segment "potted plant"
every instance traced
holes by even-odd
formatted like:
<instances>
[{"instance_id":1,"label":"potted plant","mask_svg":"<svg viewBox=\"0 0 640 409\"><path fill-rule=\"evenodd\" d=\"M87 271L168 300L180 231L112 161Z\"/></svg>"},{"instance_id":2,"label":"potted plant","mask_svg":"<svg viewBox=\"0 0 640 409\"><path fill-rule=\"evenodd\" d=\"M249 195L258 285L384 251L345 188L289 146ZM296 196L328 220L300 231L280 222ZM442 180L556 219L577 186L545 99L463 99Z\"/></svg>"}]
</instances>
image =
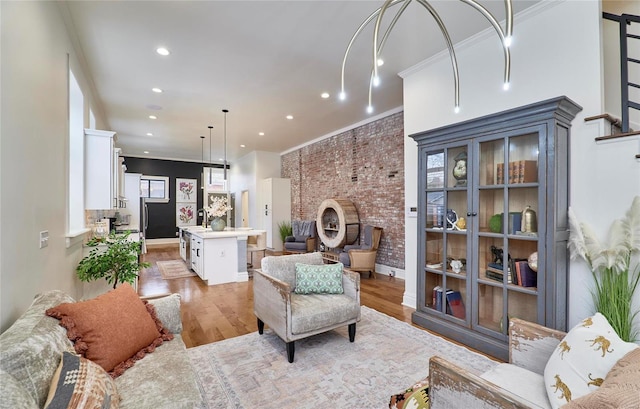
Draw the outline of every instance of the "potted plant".
<instances>
[{"instance_id":1,"label":"potted plant","mask_svg":"<svg viewBox=\"0 0 640 409\"><path fill-rule=\"evenodd\" d=\"M106 279L109 284L112 284L115 290L117 284L127 282L133 285L140 269L150 267L150 263L138 261L141 253L141 242L127 240L130 232L116 235L113 231L107 238L95 238L89 241L86 245L94 247L87 256L82 259L76 269L78 278L82 281L87 282L100 279ZM98 247L101 244L105 246Z\"/></svg>"},{"instance_id":2,"label":"potted plant","mask_svg":"<svg viewBox=\"0 0 640 409\"><path fill-rule=\"evenodd\" d=\"M637 260L640 253L640 196L636 196L630 208L623 219L615 220L609 230L609 245L602 245L591 228L587 224L579 222L571 209L569 209L570 235L569 246L572 258L582 257L588 264L594 278L594 288L592 293L596 310L604 315L623 341L631 342L636 340L639 330L633 328L633 322L639 311L633 311L632 306L634 294L640 280L640 265Z\"/></svg>"},{"instance_id":3,"label":"potted plant","mask_svg":"<svg viewBox=\"0 0 640 409\"><path fill-rule=\"evenodd\" d=\"M286 237L291 236L293 235L291 222L287 221L283 221L278 223L278 228L281 239L283 243L286 241Z\"/></svg>"}]
</instances>

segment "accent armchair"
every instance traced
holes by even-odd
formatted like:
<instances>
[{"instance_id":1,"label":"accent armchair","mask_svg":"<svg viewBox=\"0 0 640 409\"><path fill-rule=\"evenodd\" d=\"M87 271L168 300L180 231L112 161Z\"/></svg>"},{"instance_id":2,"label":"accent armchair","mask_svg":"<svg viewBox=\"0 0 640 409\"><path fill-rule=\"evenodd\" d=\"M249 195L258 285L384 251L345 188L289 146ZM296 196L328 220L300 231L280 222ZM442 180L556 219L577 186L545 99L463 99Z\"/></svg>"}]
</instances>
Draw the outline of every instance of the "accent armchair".
<instances>
[{"instance_id":1,"label":"accent armchair","mask_svg":"<svg viewBox=\"0 0 640 409\"><path fill-rule=\"evenodd\" d=\"M285 254L302 253L313 252L316 248L316 241L317 233L315 221L292 221L292 236L286 236L284 244L284 250Z\"/></svg>"},{"instance_id":2,"label":"accent armchair","mask_svg":"<svg viewBox=\"0 0 640 409\"><path fill-rule=\"evenodd\" d=\"M339 260L344 266L350 270L358 272L369 272L369 276L375 277L375 262L378 248L383 228L366 225L362 236L360 245L348 245L344 246L341 253L339 253Z\"/></svg>"},{"instance_id":3,"label":"accent armchair","mask_svg":"<svg viewBox=\"0 0 640 409\"><path fill-rule=\"evenodd\" d=\"M253 282L254 298L254 310L257 320L259 334L263 334L265 324L286 342L287 356L290 363L294 361L295 341L304 338L347 325L350 342L355 341L356 324L361 318L360 297L360 278L358 274L342 270L342 294L298 294L294 291L296 287L296 263L325 266L320 252L312 253L265 257L262 261L262 270L255 270Z\"/></svg>"}]
</instances>

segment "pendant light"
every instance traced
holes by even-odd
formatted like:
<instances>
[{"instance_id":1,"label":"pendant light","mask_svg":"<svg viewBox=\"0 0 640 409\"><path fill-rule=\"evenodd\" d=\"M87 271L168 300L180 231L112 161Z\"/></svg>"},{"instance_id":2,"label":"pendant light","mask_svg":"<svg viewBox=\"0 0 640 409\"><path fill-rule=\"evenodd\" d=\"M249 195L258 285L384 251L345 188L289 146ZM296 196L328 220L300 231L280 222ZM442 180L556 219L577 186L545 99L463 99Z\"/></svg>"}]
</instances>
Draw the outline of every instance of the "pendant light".
<instances>
[{"instance_id":1,"label":"pendant light","mask_svg":"<svg viewBox=\"0 0 640 409\"><path fill-rule=\"evenodd\" d=\"M209 130L209 141L210 145L209 150L209 157L210 155L209 162L210 166L209 171L209 185L213 184L212 183L212 174L211 170L212 162L212 155L211 150L212 138L211 133L213 128L214 127L210 125L208 126Z\"/></svg>"},{"instance_id":2,"label":"pendant light","mask_svg":"<svg viewBox=\"0 0 640 409\"><path fill-rule=\"evenodd\" d=\"M230 111L227 109L223 109L222 111L224 114L224 165L223 176L225 181L225 185L227 185L227 131L227 113ZM226 188L228 191L228 186Z\"/></svg>"},{"instance_id":3,"label":"pendant light","mask_svg":"<svg viewBox=\"0 0 640 409\"><path fill-rule=\"evenodd\" d=\"M201 189L204 189L204 171L205 167L204 156L204 140L205 136L200 136L201 140L201 160L203 168L203 178L201 186Z\"/></svg>"}]
</instances>

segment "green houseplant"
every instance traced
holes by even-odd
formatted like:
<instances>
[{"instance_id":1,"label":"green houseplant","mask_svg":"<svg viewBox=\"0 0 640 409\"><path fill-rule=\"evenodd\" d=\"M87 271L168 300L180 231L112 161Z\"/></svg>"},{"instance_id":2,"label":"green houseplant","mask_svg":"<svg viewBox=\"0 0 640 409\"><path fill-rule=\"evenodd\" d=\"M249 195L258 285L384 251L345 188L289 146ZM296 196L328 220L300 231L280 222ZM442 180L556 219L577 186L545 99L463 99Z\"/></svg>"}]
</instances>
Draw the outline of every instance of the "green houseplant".
<instances>
[{"instance_id":1,"label":"green houseplant","mask_svg":"<svg viewBox=\"0 0 640 409\"><path fill-rule=\"evenodd\" d=\"M640 254L640 196L636 196L630 208L623 219L615 220L609 230L609 245L602 245L588 224L579 222L573 211L569 208L570 235L569 246L572 258L580 257L586 261L592 273L594 281L594 288L592 293L596 310L604 315L620 337L627 342L635 341L638 335L638 330L633 328L633 322L639 311L632 311L633 298L640 279L640 264L637 259Z\"/></svg>"},{"instance_id":2,"label":"green houseplant","mask_svg":"<svg viewBox=\"0 0 640 409\"><path fill-rule=\"evenodd\" d=\"M284 244L286 237L291 236L293 235L291 223L288 221L278 222L278 228L281 239Z\"/></svg>"},{"instance_id":3,"label":"green houseplant","mask_svg":"<svg viewBox=\"0 0 640 409\"><path fill-rule=\"evenodd\" d=\"M141 268L150 267L149 263L139 261L139 256L141 252L141 243L136 241L131 241L127 239L131 232L116 235L113 231L106 239L92 239L86 245L94 247L87 256L82 259L76 269L78 278L82 281L87 282L100 279L106 279L109 284L112 284L115 290L117 284L126 282L133 284ZM97 247L101 244L106 246Z\"/></svg>"}]
</instances>

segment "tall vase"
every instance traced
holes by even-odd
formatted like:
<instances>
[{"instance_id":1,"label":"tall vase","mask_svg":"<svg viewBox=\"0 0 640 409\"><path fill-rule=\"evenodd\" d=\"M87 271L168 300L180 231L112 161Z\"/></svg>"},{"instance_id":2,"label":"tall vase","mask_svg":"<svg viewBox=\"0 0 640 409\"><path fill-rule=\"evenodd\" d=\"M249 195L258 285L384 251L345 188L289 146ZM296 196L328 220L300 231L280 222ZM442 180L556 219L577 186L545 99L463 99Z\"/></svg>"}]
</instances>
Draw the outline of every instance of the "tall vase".
<instances>
[{"instance_id":1,"label":"tall vase","mask_svg":"<svg viewBox=\"0 0 640 409\"><path fill-rule=\"evenodd\" d=\"M224 218L220 217L215 217L211 220L210 224L212 231L223 231L226 227L226 222Z\"/></svg>"}]
</instances>

